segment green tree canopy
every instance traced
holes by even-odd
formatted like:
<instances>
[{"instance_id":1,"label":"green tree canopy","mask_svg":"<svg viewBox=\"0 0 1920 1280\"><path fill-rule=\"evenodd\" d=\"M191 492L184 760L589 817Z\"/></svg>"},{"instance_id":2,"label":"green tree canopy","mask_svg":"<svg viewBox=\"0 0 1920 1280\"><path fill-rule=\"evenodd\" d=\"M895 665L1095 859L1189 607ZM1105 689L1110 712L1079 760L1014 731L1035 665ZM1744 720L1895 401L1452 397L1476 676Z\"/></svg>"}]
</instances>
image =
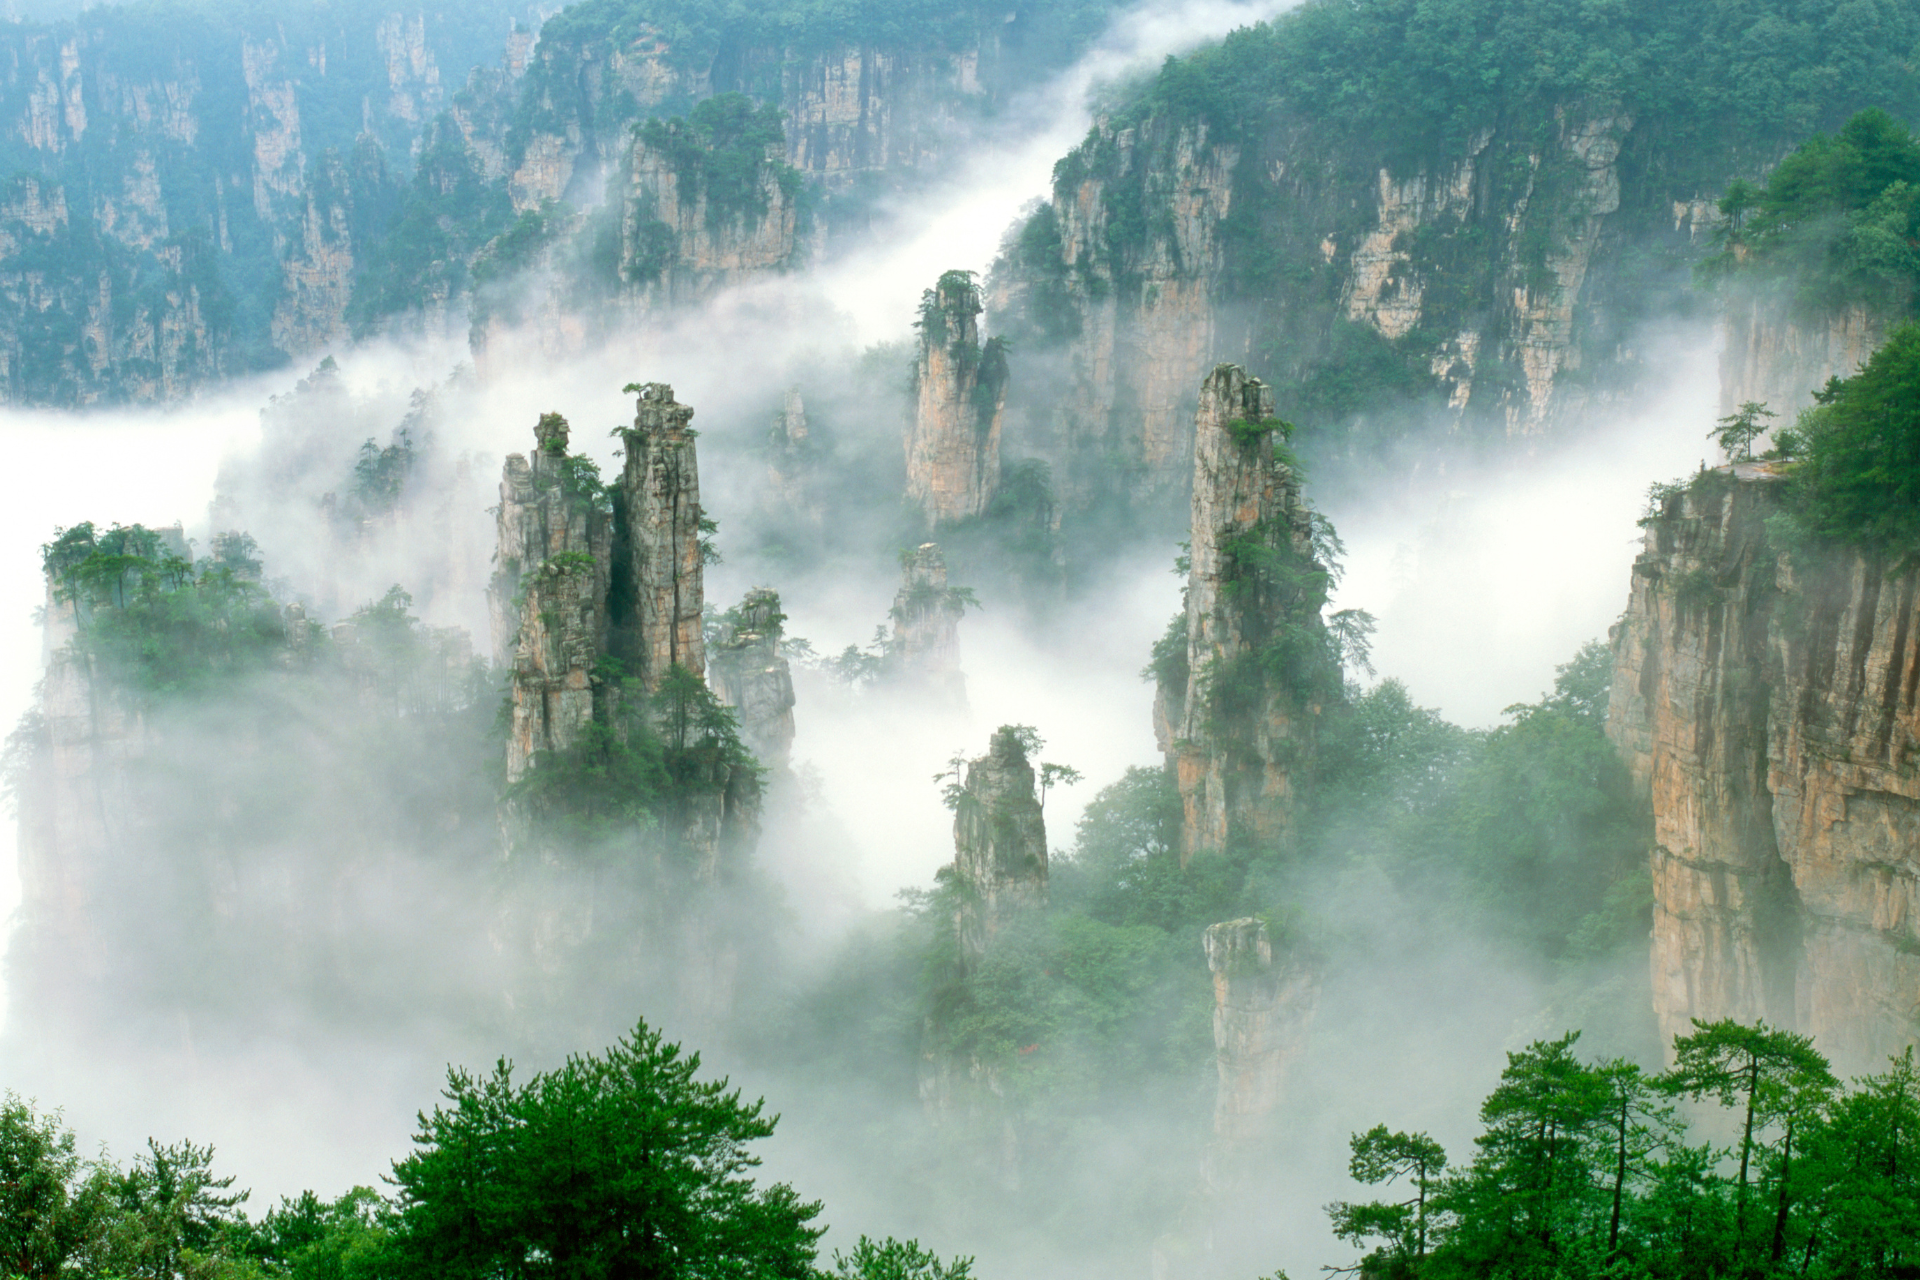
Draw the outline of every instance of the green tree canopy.
<instances>
[{"instance_id":1,"label":"green tree canopy","mask_svg":"<svg viewBox=\"0 0 1920 1280\"><path fill-rule=\"evenodd\" d=\"M392 1251L399 1274L454 1279L595 1280L605 1277L684 1277L695 1280L756 1276L812 1280L819 1204L802 1201L785 1183L757 1189L748 1173L759 1163L747 1144L772 1134L777 1119L720 1081L698 1080L699 1060L642 1023L603 1054L571 1057L561 1066L517 1084L504 1058L488 1076L450 1068L444 1104L421 1116L415 1151L393 1167L400 1200Z\"/></svg>"}]
</instances>

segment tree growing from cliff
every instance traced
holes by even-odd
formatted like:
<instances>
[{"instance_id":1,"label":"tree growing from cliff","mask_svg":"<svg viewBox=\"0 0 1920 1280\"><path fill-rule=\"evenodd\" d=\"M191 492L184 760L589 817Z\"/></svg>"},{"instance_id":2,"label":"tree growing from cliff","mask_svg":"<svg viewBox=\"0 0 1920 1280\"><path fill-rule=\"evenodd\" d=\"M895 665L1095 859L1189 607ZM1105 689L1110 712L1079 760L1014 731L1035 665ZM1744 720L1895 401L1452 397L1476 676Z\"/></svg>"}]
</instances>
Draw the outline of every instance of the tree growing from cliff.
<instances>
[{"instance_id":1,"label":"tree growing from cliff","mask_svg":"<svg viewBox=\"0 0 1920 1280\"><path fill-rule=\"evenodd\" d=\"M1730 461L1750 461L1752 457L1752 445L1769 429L1766 420L1777 416L1761 402L1747 401L1742 404L1736 413L1719 419L1716 428L1708 435Z\"/></svg>"},{"instance_id":2,"label":"tree growing from cliff","mask_svg":"<svg viewBox=\"0 0 1920 1280\"><path fill-rule=\"evenodd\" d=\"M1794 473L1794 494L1798 517L1810 533L1900 556L1920 554L1920 326L1909 325L1897 330L1854 377L1830 383L1800 420L1807 456Z\"/></svg>"}]
</instances>

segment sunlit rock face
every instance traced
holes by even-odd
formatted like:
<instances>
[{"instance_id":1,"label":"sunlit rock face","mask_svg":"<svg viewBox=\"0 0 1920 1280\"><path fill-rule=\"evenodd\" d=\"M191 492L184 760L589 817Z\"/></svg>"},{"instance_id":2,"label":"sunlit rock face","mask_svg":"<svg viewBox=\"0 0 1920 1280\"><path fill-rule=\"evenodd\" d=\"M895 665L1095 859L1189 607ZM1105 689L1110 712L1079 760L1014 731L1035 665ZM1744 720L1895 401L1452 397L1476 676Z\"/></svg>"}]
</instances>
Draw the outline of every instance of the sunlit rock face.
<instances>
[{"instance_id":1,"label":"sunlit rock face","mask_svg":"<svg viewBox=\"0 0 1920 1280\"><path fill-rule=\"evenodd\" d=\"M528 455L510 454L505 462L497 511L498 549L489 600L495 663L510 667L511 726L507 760L507 782L518 782L538 752L566 749L594 717L594 668L607 646L609 626L607 603L613 533L611 523L589 496L579 493L566 473L569 426L558 414L547 414L536 429L537 445Z\"/></svg>"},{"instance_id":2,"label":"sunlit rock face","mask_svg":"<svg viewBox=\"0 0 1920 1280\"><path fill-rule=\"evenodd\" d=\"M1299 581L1320 571L1313 559L1311 521L1294 472L1277 452L1271 390L1236 366L1222 364L1204 380L1195 422L1184 688L1160 690L1157 715L1184 806L1182 859L1223 850L1236 838L1283 845L1293 828L1300 780L1311 773L1319 708L1287 685L1266 657L1287 634L1318 635L1323 594L1299 590Z\"/></svg>"},{"instance_id":3,"label":"sunlit rock face","mask_svg":"<svg viewBox=\"0 0 1920 1280\"><path fill-rule=\"evenodd\" d=\"M955 807L953 872L964 888L957 924L964 955L975 961L985 954L995 934L1017 913L1038 908L1047 901L1048 857L1044 820L1037 795L1035 773L1018 731L1005 725L994 733L986 755L967 762L963 786Z\"/></svg>"},{"instance_id":4,"label":"sunlit rock face","mask_svg":"<svg viewBox=\"0 0 1920 1280\"><path fill-rule=\"evenodd\" d=\"M710 653L709 682L720 701L734 708L739 718L740 736L762 765L779 771L787 767L795 731L793 711L796 702L789 662L779 651L784 621L778 592L758 587L748 592L741 604L723 616L719 634Z\"/></svg>"},{"instance_id":5,"label":"sunlit rock face","mask_svg":"<svg viewBox=\"0 0 1920 1280\"><path fill-rule=\"evenodd\" d=\"M923 302L914 377L916 411L906 442L908 499L921 508L930 527L985 514L1000 480L1000 444L1006 395L1007 363L1000 344L980 341L977 318L982 310L979 292L968 273L948 272Z\"/></svg>"},{"instance_id":6,"label":"sunlit rock face","mask_svg":"<svg viewBox=\"0 0 1920 1280\"><path fill-rule=\"evenodd\" d=\"M1690 1018L1764 1018L1809 1032L1844 1069L1869 1068L1913 1039L1920 1022L1920 936L1914 917L1920 851L1920 783L1912 764L1920 747L1920 572L1891 573L1857 552L1838 551L1799 563L1765 545L1765 518L1778 509L1782 483L1764 464L1742 464L1666 499L1635 565L1628 609L1612 635L1615 665L1608 733L1652 799L1654 816L1652 971L1655 1009L1664 1036L1687 1031Z\"/></svg>"},{"instance_id":7,"label":"sunlit rock face","mask_svg":"<svg viewBox=\"0 0 1920 1280\"><path fill-rule=\"evenodd\" d=\"M945 557L937 544L927 543L902 556L903 581L892 606L893 635L888 657L891 678L908 688L957 704L965 702L965 678L961 670L958 627L966 606L949 585Z\"/></svg>"},{"instance_id":8,"label":"sunlit rock face","mask_svg":"<svg viewBox=\"0 0 1920 1280\"><path fill-rule=\"evenodd\" d=\"M695 411L675 401L671 386L659 382L637 387L639 397L634 426L621 432L626 461L615 497L617 583L623 594L615 619L614 652L652 689L675 664L702 676L706 665L702 619L704 588L699 477L691 420Z\"/></svg>"},{"instance_id":9,"label":"sunlit rock face","mask_svg":"<svg viewBox=\"0 0 1920 1280\"><path fill-rule=\"evenodd\" d=\"M1289 1073L1307 1050L1319 998L1320 976L1302 956L1287 952L1275 958L1266 923L1254 917L1210 925L1202 938L1214 989L1213 1030L1218 1076L1213 1128L1220 1155L1229 1156L1238 1149L1255 1147L1269 1134L1271 1121L1284 1096Z\"/></svg>"}]
</instances>

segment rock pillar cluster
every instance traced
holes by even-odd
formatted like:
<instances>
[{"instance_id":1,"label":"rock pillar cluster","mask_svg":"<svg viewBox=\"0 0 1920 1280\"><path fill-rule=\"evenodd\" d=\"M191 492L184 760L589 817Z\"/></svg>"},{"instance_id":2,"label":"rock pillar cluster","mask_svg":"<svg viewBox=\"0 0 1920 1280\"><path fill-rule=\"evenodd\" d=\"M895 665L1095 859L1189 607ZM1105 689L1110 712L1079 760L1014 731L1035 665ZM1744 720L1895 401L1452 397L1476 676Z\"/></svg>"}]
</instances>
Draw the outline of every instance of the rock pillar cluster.
<instances>
[{"instance_id":1,"label":"rock pillar cluster","mask_svg":"<svg viewBox=\"0 0 1920 1280\"><path fill-rule=\"evenodd\" d=\"M495 661L512 669L510 692L511 718L507 770L509 783L519 781L538 752L566 749L594 716L594 668L608 641L607 591L611 561L612 525L592 493L580 490L568 456L569 426L559 414L545 414L536 427L536 446L528 455L512 454L505 461L497 513L498 550L489 598Z\"/></svg>"},{"instance_id":2,"label":"rock pillar cluster","mask_svg":"<svg viewBox=\"0 0 1920 1280\"><path fill-rule=\"evenodd\" d=\"M1298 478L1278 448L1286 429L1273 416L1272 390L1236 366L1220 365L1203 382L1196 421L1184 675L1162 680L1157 699L1165 750L1177 776L1184 812L1182 860L1224 850L1232 839L1283 844L1292 830L1299 783L1313 765L1318 690L1326 679L1327 650L1320 613L1326 592L1326 571L1313 560L1311 515L1302 500Z\"/></svg>"},{"instance_id":3,"label":"rock pillar cluster","mask_svg":"<svg viewBox=\"0 0 1920 1280\"><path fill-rule=\"evenodd\" d=\"M691 408L677 403L669 386L655 383L631 388L640 394L635 425L622 431L625 471L607 493L588 464L568 457L566 421L555 414L541 417L533 454L508 457L501 490L498 565L491 593L495 650L510 660L513 731L508 764L510 783L523 777L542 752L564 751L595 720L619 728L636 712L649 717L668 752L675 786L663 821L667 835L685 845L699 877L717 877L727 850L749 847L757 834L759 792L756 771L702 724L699 704L706 696L702 520ZM777 627L778 599L767 592L764 600L749 598L742 630L731 638L744 651L733 695L744 700L752 625ZM791 738L791 683L782 706L768 705L762 738L781 749L779 720L784 717ZM636 697L647 700L645 708L620 705Z\"/></svg>"},{"instance_id":4,"label":"rock pillar cluster","mask_svg":"<svg viewBox=\"0 0 1920 1280\"><path fill-rule=\"evenodd\" d=\"M615 498L616 549L624 607L614 650L627 664L629 674L642 678L651 690L675 664L697 675L704 675L702 514L691 408L678 403L669 385L653 383L629 387L640 395L634 426L621 432L626 464Z\"/></svg>"},{"instance_id":5,"label":"rock pillar cluster","mask_svg":"<svg viewBox=\"0 0 1920 1280\"><path fill-rule=\"evenodd\" d=\"M1779 509L1784 485L1764 463L1711 471L1663 501L1634 567L1628 609L1612 635L1614 670L1608 732L1651 801L1654 816L1652 970L1655 1010L1665 1037L1688 1030L1690 1018L1765 1019L1810 1033L1843 1070L1871 1068L1914 1039L1920 1020L1920 704L1920 571L1894 569L1866 553L1840 548L1785 554L1767 545L1765 519Z\"/></svg>"},{"instance_id":6,"label":"rock pillar cluster","mask_svg":"<svg viewBox=\"0 0 1920 1280\"><path fill-rule=\"evenodd\" d=\"M964 956L974 961L984 954L993 936L1017 913L1045 905L1048 882L1047 844L1042 810L1036 794L1036 778L1019 729L1004 725L993 734L987 755L969 761L955 807L953 872L962 889L962 902L956 922Z\"/></svg>"},{"instance_id":7,"label":"rock pillar cluster","mask_svg":"<svg viewBox=\"0 0 1920 1280\"><path fill-rule=\"evenodd\" d=\"M992 501L1000 479L1000 443L1006 394L1007 366L1002 345L996 339L981 343L976 319L983 309L979 291L969 272L949 272L923 297L915 371L915 415L906 443L908 497L921 508L930 527L983 515Z\"/></svg>"},{"instance_id":8,"label":"rock pillar cluster","mask_svg":"<svg viewBox=\"0 0 1920 1280\"><path fill-rule=\"evenodd\" d=\"M927 543L902 556L903 580L890 611L894 629L889 654L894 676L906 685L956 703L965 703L965 679L960 667L958 626L971 595L949 585L945 557L937 544Z\"/></svg>"},{"instance_id":9,"label":"rock pillar cluster","mask_svg":"<svg viewBox=\"0 0 1920 1280\"><path fill-rule=\"evenodd\" d=\"M1319 979L1313 967L1291 953L1275 958L1266 922L1256 918L1246 918L1210 925L1202 939L1214 989L1213 1029L1218 1077L1213 1127L1217 1146L1227 1150L1254 1144L1265 1135L1283 1096L1289 1071L1306 1051L1317 1006Z\"/></svg>"},{"instance_id":10,"label":"rock pillar cluster","mask_svg":"<svg viewBox=\"0 0 1920 1280\"><path fill-rule=\"evenodd\" d=\"M738 714L741 738L761 763L775 770L787 768L795 729L793 715L795 694L788 660L779 652L784 622L778 593L763 587L750 590L739 606L725 614L710 658L709 681L716 696Z\"/></svg>"}]
</instances>

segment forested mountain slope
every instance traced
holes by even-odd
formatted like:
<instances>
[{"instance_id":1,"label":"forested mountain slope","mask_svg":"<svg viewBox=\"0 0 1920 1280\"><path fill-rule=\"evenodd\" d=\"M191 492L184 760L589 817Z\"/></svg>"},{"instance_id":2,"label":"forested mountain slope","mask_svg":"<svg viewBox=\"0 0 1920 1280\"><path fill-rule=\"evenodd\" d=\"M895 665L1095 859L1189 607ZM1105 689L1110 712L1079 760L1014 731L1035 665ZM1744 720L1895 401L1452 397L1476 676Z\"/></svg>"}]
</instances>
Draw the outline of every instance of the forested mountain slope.
<instances>
[{"instance_id":1,"label":"forested mountain slope","mask_svg":"<svg viewBox=\"0 0 1920 1280\"><path fill-rule=\"evenodd\" d=\"M1014 345L1015 370L1057 356L1067 370L1026 406L1025 449L1052 460L1073 502L1178 488L1184 474L1195 385L1218 359L1238 359L1276 387L1279 413L1307 429L1300 446L1308 456L1371 456L1435 414L1478 436L1523 437L1550 431L1633 384L1663 340L1659 321L1706 312L1690 267L1713 251L1718 199L1734 178L1759 176L1799 142L1869 106L1911 119L1920 95L1906 58L1920 32L1913 5L1857 3L1609 3L1368 0L1355 4L1313 3L1176 61L1114 107L1056 172L1052 198L1010 240L988 311Z\"/></svg>"}]
</instances>

